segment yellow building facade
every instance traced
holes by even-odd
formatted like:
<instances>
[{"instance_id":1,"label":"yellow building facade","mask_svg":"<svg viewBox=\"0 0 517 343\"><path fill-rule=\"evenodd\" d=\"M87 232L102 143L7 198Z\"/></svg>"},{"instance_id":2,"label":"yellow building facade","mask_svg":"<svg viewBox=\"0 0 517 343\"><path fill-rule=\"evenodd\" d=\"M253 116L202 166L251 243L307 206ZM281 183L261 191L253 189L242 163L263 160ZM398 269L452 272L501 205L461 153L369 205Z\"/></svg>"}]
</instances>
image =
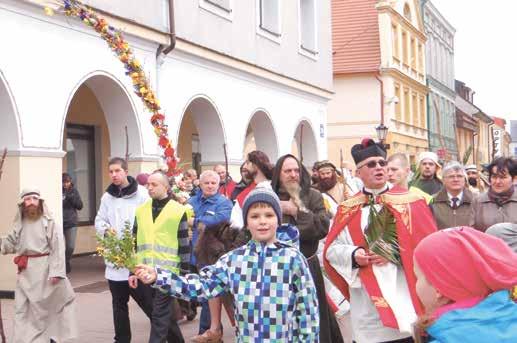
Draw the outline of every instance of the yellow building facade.
<instances>
[{"instance_id":1,"label":"yellow building facade","mask_svg":"<svg viewBox=\"0 0 517 343\"><path fill-rule=\"evenodd\" d=\"M426 40L421 12L417 1L397 1L393 7L393 2L381 2L378 6L381 43L382 76L385 81L385 110L387 109L387 120L385 124L389 127L389 133L387 141L390 145L393 152L405 152L413 163L418 153L428 150L427 117L427 95L425 63L425 44Z\"/></svg>"},{"instance_id":2,"label":"yellow building facade","mask_svg":"<svg viewBox=\"0 0 517 343\"><path fill-rule=\"evenodd\" d=\"M390 144L389 153L403 152L414 162L418 153L428 150L427 112L427 94L425 62L425 44L426 40L419 1L391 1L357 0L357 5L347 7L339 1L333 1L334 97L329 104L328 117L328 157L335 162L339 162L339 153L342 149L346 159L350 159L350 148L366 136L377 138L375 127L382 123L389 128L386 143Z\"/></svg>"}]
</instances>

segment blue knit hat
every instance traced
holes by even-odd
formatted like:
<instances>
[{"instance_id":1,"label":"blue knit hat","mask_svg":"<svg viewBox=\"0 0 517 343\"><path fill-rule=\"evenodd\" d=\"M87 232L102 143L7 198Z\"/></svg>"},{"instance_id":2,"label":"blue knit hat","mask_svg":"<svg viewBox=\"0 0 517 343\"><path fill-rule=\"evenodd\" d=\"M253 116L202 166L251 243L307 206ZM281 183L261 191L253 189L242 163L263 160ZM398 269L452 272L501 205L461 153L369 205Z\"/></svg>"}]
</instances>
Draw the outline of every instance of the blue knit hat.
<instances>
[{"instance_id":1,"label":"blue knit hat","mask_svg":"<svg viewBox=\"0 0 517 343\"><path fill-rule=\"evenodd\" d=\"M253 204L258 203L266 203L270 205L273 209L277 217L279 227L281 225L282 217L282 213L280 205L280 200L277 195L273 190L267 188L259 187L261 188L256 188L248 194L243 204L242 210L244 223L245 228L247 225L247 216L249 209Z\"/></svg>"}]
</instances>

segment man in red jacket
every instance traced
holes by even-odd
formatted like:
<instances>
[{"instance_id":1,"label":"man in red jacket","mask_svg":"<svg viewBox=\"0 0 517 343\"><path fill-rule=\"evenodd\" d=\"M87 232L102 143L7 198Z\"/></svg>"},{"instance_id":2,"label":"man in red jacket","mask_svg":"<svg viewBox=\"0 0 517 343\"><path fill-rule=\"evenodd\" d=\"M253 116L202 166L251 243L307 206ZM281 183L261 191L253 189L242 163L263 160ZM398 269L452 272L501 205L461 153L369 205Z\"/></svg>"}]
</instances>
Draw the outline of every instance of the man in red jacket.
<instances>
[{"instance_id":1,"label":"man in red jacket","mask_svg":"<svg viewBox=\"0 0 517 343\"><path fill-rule=\"evenodd\" d=\"M424 200L397 186L391 188L387 181L387 171L386 152L382 146L369 139L363 139L362 143L352 147L352 155L356 164L358 176L364 183L363 190L345 201L339 206L330 232L327 237L324 250L324 265L330 279L350 301L351 309L351 318L355 342L412 342L412 324L422 312L422 306L417 297L415 288L416 278L413 269L413 252L419 241L437 229L431 213Z\"/></svg>"},{"instance_id":2,"label":"man in red jacket","mask_svg":"<svg viewBox=\"0 0 517 343\"><path fill-rule=\"evenodd\" d=\"M224 166L219 164L215 166L213 170L219 175L220 179L218 193L224 196L228 199L230 199L233 192L235 188L236 184L228 173L225 167Z\"/></svg>"}]
</instances>

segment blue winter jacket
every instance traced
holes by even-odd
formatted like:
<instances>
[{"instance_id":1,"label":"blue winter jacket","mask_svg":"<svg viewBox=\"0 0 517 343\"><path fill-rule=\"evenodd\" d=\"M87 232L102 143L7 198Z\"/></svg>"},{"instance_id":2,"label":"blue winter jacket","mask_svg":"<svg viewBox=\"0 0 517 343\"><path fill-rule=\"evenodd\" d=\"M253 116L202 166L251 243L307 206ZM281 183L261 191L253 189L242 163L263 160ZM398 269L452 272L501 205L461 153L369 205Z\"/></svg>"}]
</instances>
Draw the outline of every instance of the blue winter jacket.
<instances>
[{"instance_id":1,"label":"blue winter jacket","mask_svg":"<svg viewBox=\"0 0 517 343\"><path fill-rule=\"evenodd\" d=\"M228 292L234 297L236 325L237 342L272 343L289 343L293 342L314 343L319 342L319 316L316 289L305 258L298 248L284 241L297 241L299 236L298 230L292 226L283 226L279 233L284 240L270 244L260 243L251 239L247 244L224 255L213 265L203 268L199 274L188 274L183 277L157 267L158 275L155 286L169 295L187 300L207 300Z\"/></svg>"},{"instance_id":2,"label":"blue winter jacket","mask_svg":"<svg viewBox=\"0 0 517 343\"><path fill-rule=\"evenodd\" d=\"M221 224L230 221L230 219L232 208L232 202L220 194L218 193L207 198L203 196L203 194L200 190L196 195L190 198L188 202L193 208L195 216L194 220L192 242L192 248L195 247L199 234L197 228L199 223L203 223L209 231L212 228L217 227ZM191 254L191 264L196 266L196 260L194 254Z\"/></svg>"},{"instance_id":3,"label":"blue winter jacket","mask_svg":"<svg viewBox=\"0 0 517 343\"><path fill-rule=\"evenodd\" d=\"M431 337L430 343L487 343L491 342L504 343L513 343L517 342L517 305L510 297L510 292L505 290L501 290L490 295L485 299L474 307L466 309L453 310L444 314L432 325L426 331Z\"/></svg>"}]
</instances>

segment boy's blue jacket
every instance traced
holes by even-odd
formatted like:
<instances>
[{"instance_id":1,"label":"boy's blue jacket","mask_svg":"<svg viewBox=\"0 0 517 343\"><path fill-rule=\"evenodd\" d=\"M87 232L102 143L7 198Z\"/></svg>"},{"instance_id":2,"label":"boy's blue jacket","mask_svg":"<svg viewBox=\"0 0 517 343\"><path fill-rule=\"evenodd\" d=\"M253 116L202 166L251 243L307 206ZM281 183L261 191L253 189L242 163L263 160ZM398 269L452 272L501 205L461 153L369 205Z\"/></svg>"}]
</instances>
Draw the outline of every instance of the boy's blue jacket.
<instances>
[{"instance_id":1,"label":"boy's blue jacket","mask_svg":"<svg viewBox=\"0 0 517 343\"><path fill-rule=\"evenodd\" d=\"M486 342L509 343L513 343L517 342L517 305L510 297L509 291L501 290L490 295L481 302L472 308L453 310L444 314L437 319L436 322L427 329L427 332L431 337L430 343L482 343Z\"/></svg>"},{"instance_id":2,"label":"boy's blue jacket","mask_svg":"<svg viewBox=\"0 0 517 343\"><path fill-rule=\"evenodd\" d=\"M215 265L204 267L199 274L190 274L182 277L157 268L158 276L155 286L173 296L188 300L193 299L201 300L213 298L227 292L233 295L235 306L235 317L237 324L237 342L319 342L319 317L316 290L305 258L299 250L290 244L280 240L270 244L261 243L251 240L247 244L228 253L220 258ZM282 226L278 233L285 240L289 238L297 240L298 230L292 226Z\"/></svg>"}]
</instances>

